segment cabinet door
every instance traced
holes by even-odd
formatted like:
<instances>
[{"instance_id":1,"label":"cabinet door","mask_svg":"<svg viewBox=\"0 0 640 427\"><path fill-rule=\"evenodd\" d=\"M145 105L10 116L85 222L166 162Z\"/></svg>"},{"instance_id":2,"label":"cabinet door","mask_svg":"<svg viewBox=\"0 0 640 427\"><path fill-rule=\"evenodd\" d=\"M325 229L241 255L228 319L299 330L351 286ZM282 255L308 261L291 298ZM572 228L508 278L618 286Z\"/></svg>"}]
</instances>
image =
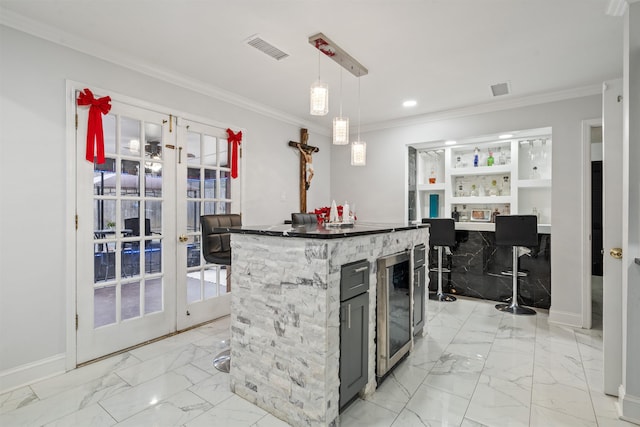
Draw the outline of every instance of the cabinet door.
<instances>
[{"instance_id":1,"label":"cabinet door","mask_svg":"<svg viewBox=\"0 0 640 427\"><path fill-rule=\"evenodd\" d=\"M425 324L425 267L424 265L414 270L414 303L413 316L414 336L418 334L423 328Z\"/></svg>"},{"instance_id":2,"label":"cabinet door","mask_svg":"<svg viewBox=\"0 0 640 427\"><path fill-rule=\"evenodd\" d=\"M368 352L369 292L360 295L345 301L341 304L340 335L340 408L347 404L368 382Z\"/></svg>"}]
</instances>

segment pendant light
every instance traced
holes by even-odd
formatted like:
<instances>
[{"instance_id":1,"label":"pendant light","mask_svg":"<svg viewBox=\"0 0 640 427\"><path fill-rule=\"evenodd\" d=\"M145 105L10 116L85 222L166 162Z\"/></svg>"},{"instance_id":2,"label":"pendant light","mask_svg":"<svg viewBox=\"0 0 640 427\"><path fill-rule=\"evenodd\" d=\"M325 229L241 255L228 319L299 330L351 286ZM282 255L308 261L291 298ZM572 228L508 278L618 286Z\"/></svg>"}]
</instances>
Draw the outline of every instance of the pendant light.
<instances>
[{"instance_id":1,"label":"pendant light","mask_svg":"<svg viewBox=\"0 0 640 427\"><path fill-rule=\"evenodd\" d=\"M339 116L333 119L333 145L347 145L349 142L349 119L342 116L342 69L340 69L340 109Z\"/></svg>"},{"instance_id":2,"label":"pendant light","mask_svg":"<svg viewBox=\"0 0 640 427\"><path fill-rule=\"evenodd\" d=\"M352 143L351 148L351 166L366 166L366 142L362 141L360 137L360 77L358 77L358 127L357 140Z\"/></svg>"},{"instance_id":3,"label":"pendant light","mask_svg":"<svg viewBox=\"0 0 640 427\"><path fill-rule=\"evenodd\" d=\"M318 80L313 83L310 89L310 115L325 116L328 112L328 85L320 80L320 59L321 51L318 42L316 42L316 47L318 50Z\"/></svg>"}]
</instances>

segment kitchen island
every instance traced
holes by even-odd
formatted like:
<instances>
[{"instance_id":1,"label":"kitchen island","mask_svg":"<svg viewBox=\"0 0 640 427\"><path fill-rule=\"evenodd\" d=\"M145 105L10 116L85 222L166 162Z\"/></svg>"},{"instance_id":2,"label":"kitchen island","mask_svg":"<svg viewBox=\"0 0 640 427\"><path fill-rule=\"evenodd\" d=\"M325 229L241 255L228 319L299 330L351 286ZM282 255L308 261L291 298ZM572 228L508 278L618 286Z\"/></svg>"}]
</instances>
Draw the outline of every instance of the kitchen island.
<instances>
[{"instance_id":1,"label":"kitchen island","mask_svg":"<svg viewBox=\"0 0 640 427\"><path fill-rule=\"evenodd\" d=\"M227 229L231 234L232 255L231 358L230 385L233 392L294 426L337 426L341 400L340 367L347 355L341 355L341 322L352 322L351 316L341 315L341 277L348 265L365 265L368 276L368 306L362 311L369 317L363 321L365 369L362 394L372 394L376 387L376 297L377 261L384 256L404 252L413 255L415 246L428 243L428 227L423 225L357 224L350 228L326 228L318 225L297 227L289 225L267 226L245 226ZM426 304L421 304L422 316L426 317Z\"/></svg>"}]
</instances>

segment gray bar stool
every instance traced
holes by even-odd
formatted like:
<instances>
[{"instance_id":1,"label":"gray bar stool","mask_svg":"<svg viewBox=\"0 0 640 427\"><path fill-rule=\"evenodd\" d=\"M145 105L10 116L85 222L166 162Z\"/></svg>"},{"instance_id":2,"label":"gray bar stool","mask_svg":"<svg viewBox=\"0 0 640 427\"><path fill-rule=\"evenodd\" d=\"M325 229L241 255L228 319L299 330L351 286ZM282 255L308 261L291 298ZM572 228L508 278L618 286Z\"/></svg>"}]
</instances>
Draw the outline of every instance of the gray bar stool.
<instances>
[{"instance_id":1,"label":"gray bar stool","mask_svg":"<svg viewBox=\"0 0 640 427\"><path fill-rule=\"evenodd\" d=\"M499 311L508 312L517 315L535 315L536 311L530 308L518 305L518 278L525 275L518 271L518 255L519 247L530 247L538 245L537 221L537 216L533 215L497 215L495 221L495 241L497 246L512 246L512 270L509 272L501 272L505 275L511 275L513 286L511 304L498 304L494 307Z\"/></svg>"},{"instance_id":2,"label":"gray bar stool","mask_svg":"<svg viewBox=\"0 0 640 427\"><path fill-rule=\"evenodd\" d=\"M444 293L442 287L442 272L443 274L442 260L443 252L445 247L450 247L455 245L455 224L453 219L443 218L423 218L422 223L430 225L429 232L429 241L430 247L438 249L438 265L437 269L430 269L430 271L437 271L438 275L438 288L436 293L429 293L429 299L447 302L456 301L456 297L450 294Z\"/></svg>"}]
</instances>

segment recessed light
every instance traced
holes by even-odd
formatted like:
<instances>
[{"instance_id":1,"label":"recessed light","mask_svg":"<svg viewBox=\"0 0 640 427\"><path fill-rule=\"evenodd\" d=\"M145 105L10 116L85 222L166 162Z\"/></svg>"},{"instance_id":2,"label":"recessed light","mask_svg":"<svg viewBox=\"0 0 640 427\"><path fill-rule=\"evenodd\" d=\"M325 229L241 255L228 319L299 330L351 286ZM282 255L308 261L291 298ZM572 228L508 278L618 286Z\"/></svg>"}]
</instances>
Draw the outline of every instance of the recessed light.
<instances>
[{"instance_id":1,"label":"recessed light","mask_svg":"<svg viewBox=\"0 0 640 427\"><path fill-rule=\"evenodd\" d=\"M402 107L413 107L417 105L417 101L413 100L406 100L408 101L404 101L402 105L404 106Z\"/></svg>"},{"instance_id":2,"label":"recessed light","mask_svg":"<svg viewBox=\"0 0 640 427\"><path fill-rule=\"evenodd\" d=\"M507 139L513 137L513 135L511 134L503 134L499 136L499 139Z\"/></svg>"},{"instance_id":3,"label":"recessed light","mask_svg":"<svg viewBox=\"0 0 640 427\"><path fill-rule=\"evenodd\" d=\"M446 142L445 140L445 145L454 145L458 142L454 140L447 140Z\"/></svg>"}]
</instances>

